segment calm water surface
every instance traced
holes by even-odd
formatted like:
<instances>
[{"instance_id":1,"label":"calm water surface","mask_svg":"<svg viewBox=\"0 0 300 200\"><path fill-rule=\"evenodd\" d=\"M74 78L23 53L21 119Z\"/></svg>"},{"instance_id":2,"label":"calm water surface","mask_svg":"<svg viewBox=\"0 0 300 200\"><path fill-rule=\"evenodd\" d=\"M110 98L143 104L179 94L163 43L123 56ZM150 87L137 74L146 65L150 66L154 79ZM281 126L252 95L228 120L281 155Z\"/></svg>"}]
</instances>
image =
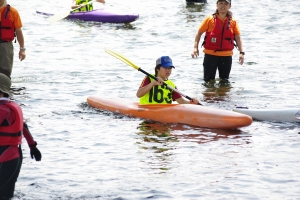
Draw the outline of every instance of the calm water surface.
<instances>
[{"instance_id":1,"label":"calm water surface","mask_svg":"<svg viewBox=\"0 0 300 200\"><path fill-rule=\"evenodd\" d=\"M156 58L163 55L170 55L176 67L173 71L172 78L182 92L190 96L199 98L205 106L229 110L239 106L247 106L251 108L299 108L299 76L300 58L298 50L300 42L300 4L296 1L233 1L232 10L242 30L242 37L246 54L244 66L238 65L238 51L235 50L233 67L230 79L230 85L221 87L217 82L208 86L203 85L202 55L197 59L191 59L190 54L193 49L194 38L201 21L215 10L215 1L209 1L208 5L187 5L184 0L146 1L130 0L126 1L108 0L106 6L96 5L115 12L140 13L140 19L130 24L105 24L63 20L49 25L46 16L36 15L36 10L56 12L68 10L71 1L37 1L33 2L14 0L10 4L18 8L22 18L27 50L27 59L22 62L15 60L12 77L15 100L22 105L25 117L43 155L42 162L35 162L29 156L29 150L24 143L24 163L16 186L15 199L275 199L300 199L300 126L296 123L253 122L250 126L235 130L222 130L190 127L183 125L147 124L141 119L130 118L91 108L85 101L88 96L97 94L102 96L123 98L137 100L135 93L144 75L104 52L105 47L121 53L130 60L147 71L153 73ZM164 137L157 136L157 132L168 135ZM17 54L18 44L15 49Z\"/></svg>"}]
</instances>

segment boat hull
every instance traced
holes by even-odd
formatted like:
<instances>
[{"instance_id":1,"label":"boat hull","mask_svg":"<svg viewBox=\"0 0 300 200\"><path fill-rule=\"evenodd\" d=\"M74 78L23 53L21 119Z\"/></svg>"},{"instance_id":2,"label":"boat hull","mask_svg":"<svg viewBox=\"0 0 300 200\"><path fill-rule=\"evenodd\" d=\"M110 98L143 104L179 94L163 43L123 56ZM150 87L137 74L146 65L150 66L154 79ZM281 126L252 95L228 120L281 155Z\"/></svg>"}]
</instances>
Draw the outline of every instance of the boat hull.
<instances>
[{"instance_id":1,"label":"boat hull","mask_svg":"<svg viewBox=\"0 0 300 200\"><path fill-rule=\"evenodd\" d=\"M98 96L90 96L86 99L89 105L95 108L106 110L123 114L132 117L136 117L160 122L165 123L178 123L201 127L211 128L226 129L234 129L242 127L248 126L252 123L252 119L250 116L230 111L189 104L170 104L148 105L141 105L137 102L130 101L125 99L116 98L112 99L107 98Z\"/></svg>"},{"instance_id":2,"label":"boat hull","mask_svg":"<svg viewBox=\"0 0 300 200\"><path fill-rule=\"evenodd\" d=\"M250 116L254 119L260 121L265 121L284 122L300 122L300 109L295 108L277 109L251 109L241 108L237 108L232 110L239 113L242 113Z\"/></svg>"},{"instance_id":3,"label":"boat hull","mask_svg":"<svg viewBox=\"0 0 300 200\"><path fill-rule=\"evenodd\" d=\"M129 23L134 21L138 19L139 18L139 14L120 14L107 11L106 11L102 9L98 9L96 10L85 12L75 12L67 16L66 19L79 20L88 21L92 21L106 23ZM51 13L39 11L35 11L39 14L45 15L48 16L52 16L55 14Z\"/></svg>"}]
</instances>

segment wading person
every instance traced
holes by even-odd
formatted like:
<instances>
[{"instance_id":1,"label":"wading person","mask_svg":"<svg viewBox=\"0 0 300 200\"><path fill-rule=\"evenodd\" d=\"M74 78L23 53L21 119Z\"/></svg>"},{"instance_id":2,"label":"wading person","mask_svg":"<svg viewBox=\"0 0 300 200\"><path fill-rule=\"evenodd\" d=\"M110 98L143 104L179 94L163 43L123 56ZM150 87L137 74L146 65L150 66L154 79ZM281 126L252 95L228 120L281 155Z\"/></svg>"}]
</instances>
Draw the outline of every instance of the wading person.
<instances>
[{"instance_id":1,"label":"wading person","mask_svg":"<svg viewBox=\"0 0 300 200\"><path fill-rule=\"evenodd\" d=\"M175 84L170 80L168 79L172 72L173 66L171 58L168 56L162 56L156 60L155 74L153 76L157 77L158 81L155 80L150 77L146 76L143 80L136 94L137 97L140 98L140 104L171 104L174 100L181 104L198 104L198 99L194 98L190 101L182 97L182 95L166 87L163 83L164 82L169 85L173 88L177 89Z\"/></svg>"},{"instance_id":2,"label":"wading person","mask_svg":"<svg viewBox=\"0 0 300 200\"><path fill-rule=\"evenodd\" d=\"M29 146L31 158L35 158L36 161L40 161L42 156L40 152L37 148L37 144L30 133L26 123L23 122L23 116L22 111L20 106L14 102L10 100L11 92L10 94L11 80L4 74L0 73L0 200L8 200L12 198L14 194L15 186L21 167L23 158L22 153L21 145L22 141L22 136L24 136Z\"/></svg>"},{"instance_id":3,"label":"wading person","mask_svg":"<svg viewBox=\"0 0 300 200\"><path fill-rule=\"evenodd\" d=\"M25 51L26 49L24 45L24 37L21 28L22 28L22 24L20 16L17 10L8 4L7 4L6 0L0 0L0 73L3 73L9 77L11 77L12 70L13 66L14 50L13 45L13 41L16 35L16 37L20 47L19 50L19 57L20 61L24 60L26 56Z\"/></svg>"},{"instance_id":4,"label":"wading person","mask_svg":"<svg viewBox=\"0 0 300 200\"><path fill-rule=\"evenodd\" d=\"M242 65L244 62L244 52L240 35L240 30L237 22L232 16L232 12L228 10L231 8L231 0L218 0L216 6L217 7L216 12L212 15L206 17L200 26L196 35L194 45L194 49L191 54L192 58L199 57L199 42L201 37L204 32L205 34L204 41L202 44L204 48L203 52L204 52L203 68L204 78L205 82L215 79L217 69L218 70L220 79L225 81L229 79L229 77L232 65L232 60L233 50L235 46L235 41L239 51L239 63Z\"/></svg>"}]
</instances>

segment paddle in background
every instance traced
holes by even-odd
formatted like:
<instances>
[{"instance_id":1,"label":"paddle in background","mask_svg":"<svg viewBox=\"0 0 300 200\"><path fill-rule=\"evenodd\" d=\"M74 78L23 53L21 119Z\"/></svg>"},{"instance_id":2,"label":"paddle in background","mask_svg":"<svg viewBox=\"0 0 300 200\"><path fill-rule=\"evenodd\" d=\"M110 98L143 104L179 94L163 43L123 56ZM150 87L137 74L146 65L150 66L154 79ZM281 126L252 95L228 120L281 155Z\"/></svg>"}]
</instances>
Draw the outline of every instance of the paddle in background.
<instances>
[{"instance_id":1,"label":"paddle in background","mask_svg":"<svg viewBox=\"0 0 300 200\"><path fill-rule=\"evenodd\" d=\"M69 11L66 11L62 13L55 14L47 19L49 20L47 21L51 22L55 22L61 20L65 18L70 14L76 10L80 9L80 8L84 6L80 6L76 8ZM96 1L91 1L85 4L83 5L87 5L92 3Z\"/></svg>"},{"instance_id":2,"label":"paddle in background","mask_svg":"<svg viewBox=\"0 0 300 200\"><path fill-rule=\"evenodd\" d=\"M156 80L157 81L159 80L154 76L150 74L134 64L126 58L123 56L111 50L107 49L105 49L105 52L117 58L125 63L130 66L131 66L137 70L140 71L146 75ZM180 94L189 100L192 100L192 98L182 93L176 89L172 87L164 82L163 81L163 85L165 85L165 86L173 91L174 91ZM198 102L198 105L202 105L202 104Z\"/></svg>"}]
</instances>

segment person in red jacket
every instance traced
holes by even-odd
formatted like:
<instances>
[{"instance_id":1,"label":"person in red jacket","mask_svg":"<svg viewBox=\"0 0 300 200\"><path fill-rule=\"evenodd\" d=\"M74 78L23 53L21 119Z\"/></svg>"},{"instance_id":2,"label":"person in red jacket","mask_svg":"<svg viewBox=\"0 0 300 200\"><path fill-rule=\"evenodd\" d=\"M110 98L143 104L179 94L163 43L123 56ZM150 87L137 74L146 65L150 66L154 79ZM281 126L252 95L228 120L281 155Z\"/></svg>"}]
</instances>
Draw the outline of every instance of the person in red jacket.
<instances>
[{"instance_id":1,"label":"person in red jacket","mask_svg":"<svg viewBox=\"0 0 300 200\"><path fill-rule=\"evenodd\" d=\"M13 64L14 52L13 41L16 37L18 42L20 46L19 53L19 57L20 61L24 60L26 56L24 42L24 38L22 30L22 24L20 16L17 10L13 7L9 5L8 5L6 0L0 0L0 56L0 73L3 73L10 77L12 72Z\"/></svg>"},{"instance_id":2,"label":"person in red jacket","mask_svg":"<svg viewBox=\"0 0 300 200\"><path fill-rule=\"evenodd\" d=\"M9 199L13 197L15 188L15 184L19 175L23 159L21 146L22 140L22 135L26 139L30 149L30 153L32 160L34 157L36 161L41 161L42 156L40 152L37 147L37 142L33 138L28 128L27 124L23 122L23 116L21 108L18 104L10 100L11 92L10 94L11 80L4 74L0 72L0 199Z\"/></svg>"},{"instance_id":3,"label":"person in red jacket","mask_svg":"<svg viewBox=\"0 0 300 200\"><path fill-rule=\"evenodd\" d=\"M232 64L232 60L233 50L236 42L237 47L240 52L239 59L239 63L242 65L244 62L244 54L242 42L240 35L240 30L237 22L232 16L232 12L228 10L231 8L231 0L218 0L216 12L212 15L206 17L200 26L196 35L195 39L193 52L191 54L192 58L199 56L199 50L198 48L200 39L202 34L206 32L203 44L204 48L204 58L203 65L204 81L207 82L215 79L217 69L219 72L219 77L221 80L228 81L230 73Z\"/></svg>"}]
</instances>

